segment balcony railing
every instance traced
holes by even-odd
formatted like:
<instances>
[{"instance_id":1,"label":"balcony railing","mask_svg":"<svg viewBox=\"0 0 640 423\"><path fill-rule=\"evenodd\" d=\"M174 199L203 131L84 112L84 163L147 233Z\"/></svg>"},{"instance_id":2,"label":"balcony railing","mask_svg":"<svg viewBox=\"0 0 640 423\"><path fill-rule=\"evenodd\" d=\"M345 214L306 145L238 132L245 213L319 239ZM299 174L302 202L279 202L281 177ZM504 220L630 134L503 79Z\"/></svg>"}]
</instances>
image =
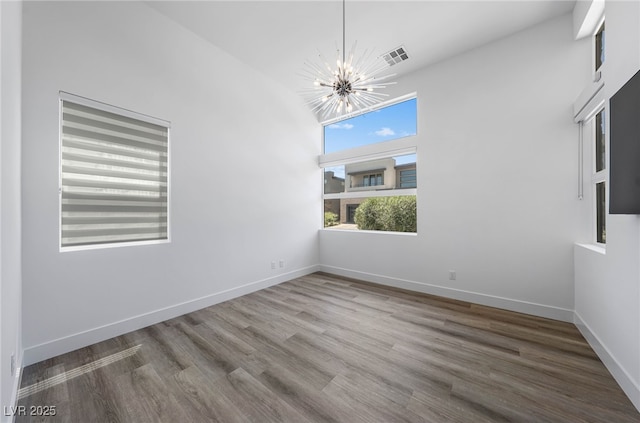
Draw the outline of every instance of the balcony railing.
<instances>
[{"instance_id":1,"label":"balcony railing","mask_svg":"<svg viewBox=\"0 0 640 423\"><path fill-rule=\"evenodd\" d=\"M354 188L371 187L382 187L385 185L383 184L352 184L351 183L350 188Z\"/></svg>"}]
</instances>

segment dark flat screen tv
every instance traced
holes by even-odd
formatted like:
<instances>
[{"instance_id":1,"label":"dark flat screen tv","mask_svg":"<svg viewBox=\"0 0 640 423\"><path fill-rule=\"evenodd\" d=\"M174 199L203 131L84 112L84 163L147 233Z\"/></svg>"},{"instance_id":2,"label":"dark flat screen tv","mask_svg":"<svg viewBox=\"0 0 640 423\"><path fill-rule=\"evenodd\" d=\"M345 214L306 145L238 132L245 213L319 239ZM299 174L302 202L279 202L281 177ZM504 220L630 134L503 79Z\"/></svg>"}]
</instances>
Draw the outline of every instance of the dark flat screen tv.
<instances>
[{"instance_id":1,"label":"dark flat screen tv","mask_svg":"<svg viewBox=\"0 0 640 423\"><path fill-rule=\"evenodd\" d=\"M640 70L630 80L610 98L610 131L609 210L609 214L640 214Z\"/></svg>"}]
</instances>

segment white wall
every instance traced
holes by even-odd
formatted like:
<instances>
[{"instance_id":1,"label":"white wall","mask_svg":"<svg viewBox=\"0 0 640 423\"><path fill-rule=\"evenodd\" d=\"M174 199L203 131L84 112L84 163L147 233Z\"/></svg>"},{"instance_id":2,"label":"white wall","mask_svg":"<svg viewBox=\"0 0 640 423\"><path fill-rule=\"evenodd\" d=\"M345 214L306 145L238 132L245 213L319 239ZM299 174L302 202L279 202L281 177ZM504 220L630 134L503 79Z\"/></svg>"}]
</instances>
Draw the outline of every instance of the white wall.
<instances>
[{"instance_id":1,"label":"white wall","mask_svg":"<svg viewBox=\"0 0 640 423\"><path fill-rule=\"evenodd\" d=\"M575 301L576 323L621 386L640 411L640 216L607 215L607 237L606 254L583 245L575 245ZM605 4L606 32L606 58L603 70L605 97L609 98L634 74L640 69L640 3L611 1L607 0ZM592 212L591 204L584 204L580 213L590 216ZM585 188L590 186L590 175L586 175Z\"/></svg>"},{"instance_id":2,"label":"white wall","mask_svg":"<svg viewBox=\"0 0 640 423\"><path fill-rule=\"evenodd\" d=\"M22 359L21 330L21 204L20 181L21 93L21 24L22 2L0 2L0 138L0 320L0 405L3 411L0 421L8 421L9 417L4 415L5 406L8 409L15 404L20 364ZM11 375L11 357L14 353L16 366L15 373Z\"/></svg>"},{"instance_id":3,"label":"white wall","mask_svg":"<svg viewBox=\"0 0 640 423\"><path fill-rule=\"evenodd\" d=\"M27 364L234 296L316 270L318 261L317 230L320 224L321 188L316 158L320 151L317 123L299 99L235 59L141 3L117 2L24 3L23 88L23 275L25 360ZM171 244L59 253L58 246L58 90L76 94L171 121ZM270 269L272 261L284 260L285 268Z\"/></svg>"},{"instance_id":4,"label":"white wall","mask_svg":"<svg viewBox=\"0 0 640 423\"><path fill-rule=\"evenodd\" d=\"M379 233L360 233L325 230L320 235L322 268L331 272L563 320L573 320L573 244L577 235L577 127L572 121L572 103L588 80L579 71L589 60L589 42L574 42L572 34L572 16L567 14L410 75L398 82L394 96L418 90L418 232L416 236ZM449 270L457 271L457 280L449 281Z\"/></svg>"}]
</instances>

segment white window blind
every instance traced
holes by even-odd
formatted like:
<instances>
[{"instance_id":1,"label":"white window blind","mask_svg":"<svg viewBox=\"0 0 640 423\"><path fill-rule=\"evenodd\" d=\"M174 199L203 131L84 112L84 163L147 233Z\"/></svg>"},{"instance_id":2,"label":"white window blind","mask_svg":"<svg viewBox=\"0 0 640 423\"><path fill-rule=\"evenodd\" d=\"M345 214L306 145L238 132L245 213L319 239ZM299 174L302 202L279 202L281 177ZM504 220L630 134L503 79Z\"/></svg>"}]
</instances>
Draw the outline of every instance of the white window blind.
<instances>
[{"instance_id":1,"label":"white window blind","mask_svg":"<svg viewBox=\"0 0 640 423\"><path fill-rule=\"evenodd\" d=\"M61 111L61 247L65 247L168 239L168 126L150 122L153 118L138 120L133 112L123 110L121 115L116 107L95 103L96 107L89 106L90 101L76 102L63 97Z\"/></svg>"}]
</instances>

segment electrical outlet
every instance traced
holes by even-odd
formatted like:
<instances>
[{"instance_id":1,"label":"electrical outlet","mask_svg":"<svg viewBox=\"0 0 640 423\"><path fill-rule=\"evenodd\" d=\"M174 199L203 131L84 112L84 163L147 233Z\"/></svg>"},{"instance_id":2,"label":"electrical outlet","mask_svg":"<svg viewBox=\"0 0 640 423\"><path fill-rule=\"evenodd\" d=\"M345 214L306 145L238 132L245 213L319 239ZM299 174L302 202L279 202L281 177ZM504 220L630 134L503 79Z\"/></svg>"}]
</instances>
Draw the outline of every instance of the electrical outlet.
<instances>
[{"instance_id":1,"label":"electrical outlet","mask_svg":"<svg viewBox=\"0 0 640 423\"><path fill-rule=\"evenodd\" d=\"M284 268L285 264L285 261L284 260L280 260L279 262L279 266L281 269Z\"/></svg>"},{"instance_id":2,"label":"electrical outlet","mask_svg":"<svg viewBox=\"0 0 640 423\"><path fill-rule=\"evenodd\" d=\"M275 261L271 261L271 269L274 270L276 269L276 263Z\"/></svg>"},{"instance_id":3,"label":"electrical outlet","mask_svg":"<svg viewBox=\"0 0 640 423\"><path fill-rule=\"evenodd\" d=\"M456 280L456 271L454 270L450 270L449 273L449 280Z\"/></svg>"},{"instance_id":4,"label":"electrical outlet","mask_svg":"<svg viewBox=\"0 0 640 423\"><path fill-rule=\"evenodd\" d=\"M11 375L12 377L15 376L16 366L15 354L11 354L10 361L10 365Z\"/></svg>"}]
</instances>

